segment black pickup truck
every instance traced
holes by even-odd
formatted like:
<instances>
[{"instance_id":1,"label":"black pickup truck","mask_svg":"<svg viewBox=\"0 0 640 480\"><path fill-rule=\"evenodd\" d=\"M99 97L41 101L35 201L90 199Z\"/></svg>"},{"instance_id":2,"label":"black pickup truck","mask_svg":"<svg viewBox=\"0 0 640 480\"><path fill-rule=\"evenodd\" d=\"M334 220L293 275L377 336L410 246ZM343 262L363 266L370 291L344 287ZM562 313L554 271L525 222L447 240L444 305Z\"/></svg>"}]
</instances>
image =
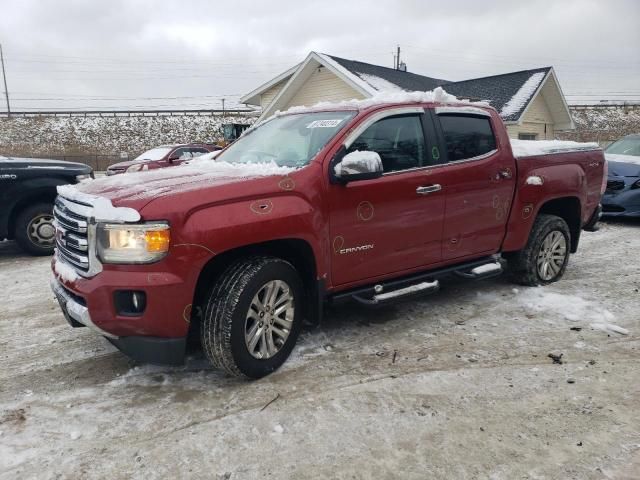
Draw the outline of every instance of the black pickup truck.
<instances>
[{"instance_id":1,"label":"black pickup truck","mask_svg":"<svg viewBox=\"0 0 640 480\"><path fill-rule=\"evenodd\" d=\"M34 255L52 255L55 244L55 229L53 225L53 204L57 194L56 187L60 185L74 184L88 178L93 178L93 171L89 166L79 163L44 159L22 158L8 158L0 155L0 239L15 239L24 250Z\"/></svg>"}]
</instances>

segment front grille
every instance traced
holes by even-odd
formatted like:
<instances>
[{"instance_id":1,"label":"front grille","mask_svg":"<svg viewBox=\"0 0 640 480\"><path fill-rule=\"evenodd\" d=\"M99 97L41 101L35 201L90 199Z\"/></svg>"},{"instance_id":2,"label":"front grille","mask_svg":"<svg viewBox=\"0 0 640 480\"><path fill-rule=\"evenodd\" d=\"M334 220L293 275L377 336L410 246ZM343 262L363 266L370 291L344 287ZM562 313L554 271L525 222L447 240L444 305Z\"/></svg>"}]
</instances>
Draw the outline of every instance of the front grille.
<instances>
[{"instance_id":1,"label":"front grille","mask_svg":"<svg viewBox=\"0 0 640 480\"><path fill-rule=\"evenodd\" d=\"M608 180L606 190L607 192L611 192L621 190L625 187L625 182L622 180Z\"/></svg>"},{"instance_id":2,"label":"front grille","mask_svg":"<svg viewBox=\"0 0 640 480\"><path fill-rule=\"evenodd\" d=\"M59 196L56 199L54 207L54 216L56 223L56 240L57 254L59 259L70 265L80 273L86 273L90 270L89 243L89 219L81 213L91 208L86 205L75 202Z\"/></svg>"}]
</instances>

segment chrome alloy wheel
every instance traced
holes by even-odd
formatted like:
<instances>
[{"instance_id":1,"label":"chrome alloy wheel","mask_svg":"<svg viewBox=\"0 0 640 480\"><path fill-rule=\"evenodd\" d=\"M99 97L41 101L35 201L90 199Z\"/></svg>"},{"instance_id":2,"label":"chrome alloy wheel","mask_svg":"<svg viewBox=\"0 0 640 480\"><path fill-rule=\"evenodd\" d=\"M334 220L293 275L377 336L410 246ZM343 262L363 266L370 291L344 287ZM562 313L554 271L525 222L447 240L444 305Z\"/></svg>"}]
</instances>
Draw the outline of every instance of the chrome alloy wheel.
<instances>
[{"instance_id":1,"label":"chrome alloy wheel","mask_svg":"<svg viewBox=\"0 0 640 480\"><path fill-rule=\"evenodd\" d=\"M566 239L562 232L555 230L549 233L544 239L541 245L537 260L537 271L540 278L544 281L550 281L559 274L565 262L567 254L567 244Z\"/></svg>"},{"instance_id":2,"label":"chrome alloy wheel","mask_svg":"<svg viewBox=\"0 0 640 480\"><path fill-rule=\"evenodd\" d=\"M51 247L55 241L55 228L53 223L54 217L50 214L40 214L33 218L27 225L27 233L29 238L33 244L44 247Z\"/></svg>"},{"instance_id":3,"label":"chrome alloy wheel","mask_svg":"<svg viewBox=\"0 0 640 480\"><path fill-rule=\"evenodd\" d=\"M295 308L293 294L288 284L280 280L272 280L263 285L258 291L251 302L245 321L245 343L250 354L257 359L269 359L278 353L284 345L290 333L293 324Z\"/></svg>"}]
</instances>

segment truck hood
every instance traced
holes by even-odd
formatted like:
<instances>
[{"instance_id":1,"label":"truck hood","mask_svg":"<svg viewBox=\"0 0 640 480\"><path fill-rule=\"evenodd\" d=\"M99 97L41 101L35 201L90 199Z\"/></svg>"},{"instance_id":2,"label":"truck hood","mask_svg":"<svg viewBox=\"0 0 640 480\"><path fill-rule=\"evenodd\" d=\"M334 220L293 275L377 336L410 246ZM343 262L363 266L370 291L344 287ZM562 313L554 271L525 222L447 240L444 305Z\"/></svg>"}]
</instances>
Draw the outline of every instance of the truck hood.
<instances>
[{"instance_id":1,"label":"truck hood","mask_svg":"<svg viewBox=\"0 0 640 480\"><path fill-rule=\"evenodd\" d=\"M208 160L191 160L193 161L171 168L159 169L111 176L85 182L75 187L80 192L109 199L115 207L128 207L140 210L151 201L159 198L174 197L196 190L208 191L219 190L219 196L244 195L246 191L235 186L231 189L223 188L225 186L257 179L276 176L283 177L296 170L295 168L277 166L276 164L233 164Z\"/></svg>"},{"instance_id":2,"label":"truck hood","mask_svg":"<svg viewBox=\"0 0 640 480\"><path fill-rule=\"evenodd\" d=\"M56 170L75 171L79 174L88 173L92 171L91 167L81 163L48 159L13 157L4 157L0 156L0 169L34 169L55 171Z\"/></svg>"}]
</instances>

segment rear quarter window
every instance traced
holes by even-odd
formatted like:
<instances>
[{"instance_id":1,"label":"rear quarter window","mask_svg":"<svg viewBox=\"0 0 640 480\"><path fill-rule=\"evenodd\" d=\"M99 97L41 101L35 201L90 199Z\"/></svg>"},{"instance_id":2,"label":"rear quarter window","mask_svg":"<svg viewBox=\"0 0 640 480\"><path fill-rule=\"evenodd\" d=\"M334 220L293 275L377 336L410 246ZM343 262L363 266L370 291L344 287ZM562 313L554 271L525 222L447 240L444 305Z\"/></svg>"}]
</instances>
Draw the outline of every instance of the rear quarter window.
<instances>
[{"instance_id":1,"label":"rear quarter window","mask_svg":"<svg viewBox=\"0 0 640 480\"><path fill-rule=\"evenodd\" d=\"M489 118L469 115L445 114L438 115L447 151L447 161L450 162L468 159L480 156L488 153L496 149L496 142Z\"/></svg>"}]
</instances>

